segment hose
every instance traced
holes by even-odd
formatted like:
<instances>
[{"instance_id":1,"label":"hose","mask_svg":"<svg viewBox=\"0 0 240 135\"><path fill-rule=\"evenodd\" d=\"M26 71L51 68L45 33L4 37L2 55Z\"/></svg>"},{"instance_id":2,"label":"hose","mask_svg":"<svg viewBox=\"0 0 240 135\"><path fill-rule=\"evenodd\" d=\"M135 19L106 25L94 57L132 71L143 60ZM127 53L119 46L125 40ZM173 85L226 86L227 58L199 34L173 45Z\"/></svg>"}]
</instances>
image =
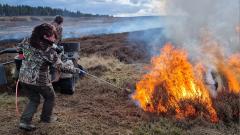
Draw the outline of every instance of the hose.
<instances>
[{"instance_id":1,"label":"hose","mask_svg":"<svg viewBox=\"0 0 240 135\"><path fill-rule=\"evenodd\" d=\"M18 105L18 92L19 80L17 80L15 94L15 101L16 115L19 116L20 116Z\"/></svg>"}]
</instances>

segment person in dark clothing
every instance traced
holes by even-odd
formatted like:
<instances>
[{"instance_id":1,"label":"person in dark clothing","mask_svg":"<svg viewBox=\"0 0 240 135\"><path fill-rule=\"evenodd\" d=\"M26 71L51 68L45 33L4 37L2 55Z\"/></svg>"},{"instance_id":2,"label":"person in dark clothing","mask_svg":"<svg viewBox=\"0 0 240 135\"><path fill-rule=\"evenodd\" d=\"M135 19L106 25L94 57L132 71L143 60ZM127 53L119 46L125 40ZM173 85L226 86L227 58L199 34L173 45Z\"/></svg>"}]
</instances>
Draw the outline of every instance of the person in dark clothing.
<instances>
[{"instance_id":1,"label":"person in dark clothing","mask_svg":"<svg viewBox=\"0 0 240 135\"><path fill-rule=\"evenodd\" d=\"M36 129L36 127L31 124L32 119L40 103L41 95L44 99L44 101L41 115L40 120L47 123L55 121L57 117L53 117L52 114L55 98L55 93L52 85L51 78L49 72L49 67L52 66L57 70L62 72L71 73L78 73L81 71L77 68L63 65L63 64L56 51L52 47L52 46L56 39L56 33L55 28L51 24L43 23L43 24L36 26L32 32L29 44L19 46L23 52L24 56L24 60L22 61L22 65L19 72L19 81L22 87L26 91L29 101L29 102L26 106L21 116L20 121L19 128L29 131Z\"/></svg>"},{"instance_id":2,"label":"person in dark clothing","mask_svg":"<svg viewBox=\"0 0 240 135\"><path fill-rule=\"evenodd\" d=\"M63 30L62 26L63 22L63 17L59 15L57 15L54 19L52 23L51 24L55 27L56 31L56 37L55 44L59 44L62 40L62 36Z\"/></svg>"},{"instance_id":3,"label":"person in dark clothing","mask_svg":"<svg viewBox=\"0 0 240 135\"><path fill-rule=\"evenodd\" d=\"M62 26L63 22L63 17L59 15L57 15L54 19L52 23L51 21L51 25L53 25L55 29L56 33L56 39L53 46L58 54L61 55L62 51L63 53L63 48L64 47L60 46L60 44L62 40L62 36L63 30ZM50 72L52 81L55 82L59 80L59 73L56 71L54 67L50 67Z\"/></svg>"}]
</instances>

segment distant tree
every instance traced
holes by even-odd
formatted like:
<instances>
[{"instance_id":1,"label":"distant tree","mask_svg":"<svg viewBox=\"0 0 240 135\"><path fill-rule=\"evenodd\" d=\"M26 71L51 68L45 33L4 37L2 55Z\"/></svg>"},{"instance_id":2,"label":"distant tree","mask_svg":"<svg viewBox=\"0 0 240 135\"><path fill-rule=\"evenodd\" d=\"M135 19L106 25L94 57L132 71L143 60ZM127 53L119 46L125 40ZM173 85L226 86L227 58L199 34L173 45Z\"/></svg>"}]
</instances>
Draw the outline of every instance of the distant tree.
<instances>
[{"instance_id":1,"label":"distant tree","mask_svg":"<svg viewBox=\"0 0 240 135\"><path fill-rule=\"evenodd\" d=\"M96 15L83 13L79 11L74 12L66 9L53 8L49 7L43 7L37 6L39 7L33 7L25 5L9 6L11 5L5 4L0 4L0 16L28 16L26 15L33 16L51 16L60 15L74 17L83 17L81 16L88 17L96 17L102 16L106 17L109 15Z\"/></svg>"}]
</instances>

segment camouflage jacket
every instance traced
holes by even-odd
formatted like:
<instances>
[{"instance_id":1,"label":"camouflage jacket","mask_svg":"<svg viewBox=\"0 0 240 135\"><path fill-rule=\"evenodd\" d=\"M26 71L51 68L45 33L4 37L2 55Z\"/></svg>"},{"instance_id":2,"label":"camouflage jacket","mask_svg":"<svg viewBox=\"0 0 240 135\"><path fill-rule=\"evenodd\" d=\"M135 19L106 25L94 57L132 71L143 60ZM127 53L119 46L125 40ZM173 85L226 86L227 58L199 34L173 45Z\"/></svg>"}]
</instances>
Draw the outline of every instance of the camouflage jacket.
<instances>
[{"instance_id":1,"label":"camouflage jacket","mask_svg":"<svg viewBox=\"0 0 240 135\"><path fill-rule=\"evenodd\" d=\"M19 72L19 81L24 83L33 85L42 86L47 86L52 85L51 80L50 72L49 67L52 66L56 68L59 71L67 73L78 73L79 71L79 69L67 65L63 65L62 61L61 60L56 52L53 48L49 48L45 51L40 50L33 47L29 45L23 45L19 47L22 49L22 50L24 54L25 58L22 62L22 65Z\"/></svg>"}]
</instances>

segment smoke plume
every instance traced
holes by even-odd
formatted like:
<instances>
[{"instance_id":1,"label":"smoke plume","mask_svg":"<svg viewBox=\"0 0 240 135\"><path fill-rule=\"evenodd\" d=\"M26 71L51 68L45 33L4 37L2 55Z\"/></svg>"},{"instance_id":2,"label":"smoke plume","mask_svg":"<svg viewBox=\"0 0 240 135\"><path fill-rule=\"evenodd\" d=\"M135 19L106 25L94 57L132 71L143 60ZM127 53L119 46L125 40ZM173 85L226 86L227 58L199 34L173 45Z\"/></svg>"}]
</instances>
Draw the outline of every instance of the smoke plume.
<instances>
[{"instance_id":1,"label":"smoke plume","mask_svg":"<svg viewBox=\"0 0 240 135\"><path fill-rule=\"evenodd\" d=\"M195 59L196 57L200 57L206 59L206 60L213 57L216 57L216 53L222 56L226 56L240 51L239 36L239 31L237 31L237 27L239 27L240 23L240 0L178 0L166 0L166 11L168 15L176 16L174 18L170 19L166 25L166 35L178 45L179 45L188 51L191 58ZM214 54L215 52L214 56L210 56ZM218 51L215 49L218 48ZM211 53L205 53L210 52Z\"/></svg>"}]
</instances>

